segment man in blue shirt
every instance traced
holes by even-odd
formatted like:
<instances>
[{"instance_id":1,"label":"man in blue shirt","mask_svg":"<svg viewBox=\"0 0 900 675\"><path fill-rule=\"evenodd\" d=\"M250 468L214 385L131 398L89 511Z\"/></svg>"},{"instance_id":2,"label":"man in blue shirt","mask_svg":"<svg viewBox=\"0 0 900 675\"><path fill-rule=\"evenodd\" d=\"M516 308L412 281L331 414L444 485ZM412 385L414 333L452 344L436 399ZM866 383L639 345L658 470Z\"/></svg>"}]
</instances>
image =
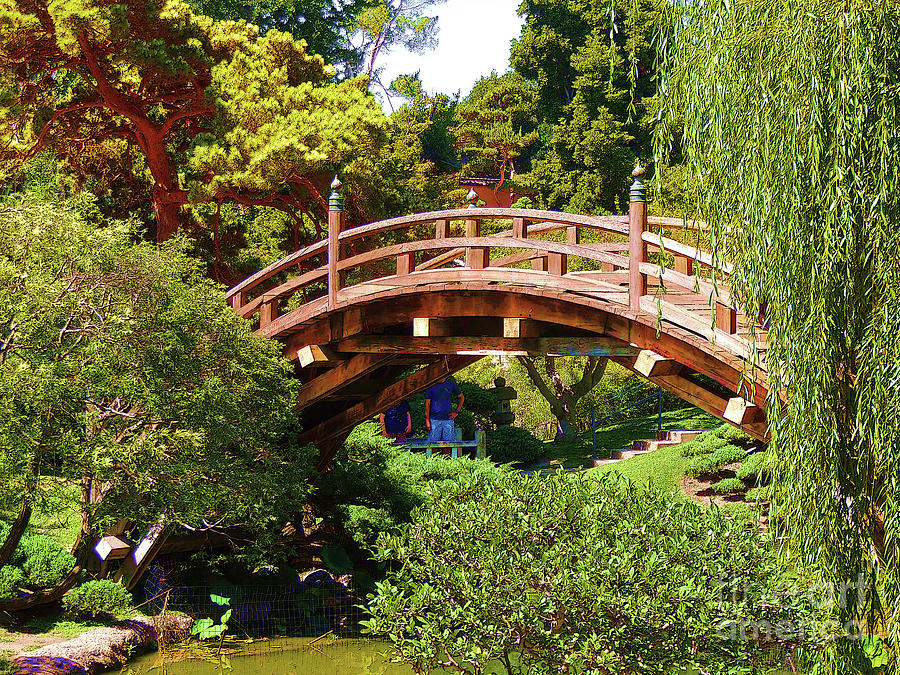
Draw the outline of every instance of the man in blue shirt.
<instances>
[{"instance_id":1,"label":"man in blue shirt","mask_svg":"<svg viewBox=\"0 0 900 675\"><path fill-rule=\"evenodd\" d=\"M454 420L462 409L464 402L464 395L453 378L449 377L443 381L433 385L425 391L425 411L426 427L429 433L427 442L456 441L456 429Z\"/></svg>"},{"instance_id":2,"label":"man in blue shirt","mask_svg":"<svg viewBox=\"0 0 900 675\"><path fill-rule=\"evenodd\" d=\"M403 401L380 415L380 420L383 436L394 439L400 442L405 442L411 430L412 425L411 416L411 409L407 401Z\"/></svg>"}]
</instances>

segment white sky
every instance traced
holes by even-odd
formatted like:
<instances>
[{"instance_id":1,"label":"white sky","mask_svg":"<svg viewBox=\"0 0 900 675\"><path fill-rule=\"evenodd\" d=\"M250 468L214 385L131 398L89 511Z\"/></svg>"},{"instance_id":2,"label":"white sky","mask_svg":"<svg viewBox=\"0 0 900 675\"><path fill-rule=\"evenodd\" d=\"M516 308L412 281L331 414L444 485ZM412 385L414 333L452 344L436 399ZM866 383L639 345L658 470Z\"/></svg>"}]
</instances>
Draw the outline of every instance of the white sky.
<instances>
[{"instance_id":1,"label":"white sky","mask_svg":"<svg viewBox=\"0 0 900 675\"><path fill-rule=\"evenodd\" d=\"M475 82L495 70L501 74L509 70L509 55L511 39L519 37L523 21L516 13L521 0L448 0L432 9L438 16L438 45L436 49L420 55L397 48L379 59L384 70L381 76L386 86L398 75L411 74L420 69L424 88L429 94L442 93L452 95L459 90L464 98L471 90Z\"/></svg>"}]
</instances>

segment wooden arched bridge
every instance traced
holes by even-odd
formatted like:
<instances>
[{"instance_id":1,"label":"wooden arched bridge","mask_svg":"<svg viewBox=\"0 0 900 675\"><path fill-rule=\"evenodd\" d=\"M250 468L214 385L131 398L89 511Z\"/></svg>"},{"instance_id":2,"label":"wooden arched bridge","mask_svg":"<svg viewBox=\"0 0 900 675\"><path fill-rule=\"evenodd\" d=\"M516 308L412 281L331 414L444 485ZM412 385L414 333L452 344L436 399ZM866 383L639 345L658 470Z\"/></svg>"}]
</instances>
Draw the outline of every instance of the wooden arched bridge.
<instances>
[{"instance_id":1,"label":"wooden arched bridge","mask_svg":"<svg viewBox=\"0 0 900 675\"><path fill-rule=\"evenodd\" d=\"M647 218L643 182L636 175L628 216L598 217L532 210L475 207L417 214L345 229L339 183L335 181L330 201L328 238L296 251L230 289L226 295L235 312L258 321L258 332L283 342L286 356L295 360L303 384L297 404L306 421L303 441L315 443L322 450L321 469L354 426L488 354L603 355L762 440L766 434L764 408L766 396L765 331L736 309L728 291L729 265L716 262L708 253L663 236L652 229L685 227L681 220Z\"/></svg>"}]
</instances>

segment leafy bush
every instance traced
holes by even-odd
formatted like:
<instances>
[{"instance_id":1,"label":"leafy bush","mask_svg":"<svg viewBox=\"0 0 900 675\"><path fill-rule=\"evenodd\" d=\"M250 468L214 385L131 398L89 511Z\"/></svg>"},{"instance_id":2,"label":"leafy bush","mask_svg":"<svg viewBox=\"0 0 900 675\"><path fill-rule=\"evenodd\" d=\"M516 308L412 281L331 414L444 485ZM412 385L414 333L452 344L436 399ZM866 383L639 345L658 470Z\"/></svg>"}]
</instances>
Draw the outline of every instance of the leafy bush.
<instances>
[{"instance_id":1,"label":"leafy bush","mask_svg":"<svg viewBox=\"0 0 900 675\"><path fill-rule=\"evenodd\" d=\"M39 589L53 588L63 581L75 565L75 559L63 546L54 540L44 535L32 535L23 537L20 541L14 556L14 560L21 565L27 579L27 584L31 587Z\"/></svg>"},{"instance_id":2,"label":"leafy bush","mask_svg":"<svg viewBox=\"0 0 900 675\"><path fill-rule=\"evenodd\" d=\"M725 440L720 438L713 432L704 432L694 440L682 446L682 456L688 457L692 457L710 454L719 448L724 447L729 444Z\"/></svg>"},{"instance_id":3,"label":"leafy bush","mask_svg":"<svg viewBox=\"0 0 900 675\"><path fill-rule=\"evenodd\" d=\"M72 617L83 618L115 617L129 611L133 604L132 597L129 591L120 584L107 580L91 580L69 591L63 598L62 603L64 611Z\"/></svg>"},{"instance_id":4,"label":"leafy bush","mask_svg":"<svg viewBox=\"0 0 900 675\"><path fill-rule=\"evenodd\" d=\"M492 428L492 423L490 419L491 414L496 411L498 404L496 397L492 391L481 387L474 383L465 381L458 381L457 383L465 398L464 411L469 411L472 415L477 427L481 429L487 430Z\"/></svg>"},{"instance_id":5,"label":"leafy bush","mask_svg":"<svg viewBox=\"0 0 900 675\"><path fill-rule=\"evenodd\" d=\"M746 501L754 502L759 501L769 501L771 489L767 486L752 488L747 491L745 495Z\"/></svg>"},{"instance_id":6,"label":"leafy bush","mask_svg":"<svg viewBox=\"0 0 900 675\"><path fill-rule=\"evenodd\" d=\"M9 565L0 568L0 600L11 599L18 597L19 592L19 588L25 585L25 577L24 573L20 568Z\"/></svg>"},{"instance_id":7,"label":"leafy bush","mask_svg":"<svg viewBox=\"0 0 900 675\"><path fill-rule=\"evenodd\" d=\"M716 435L720 438L732 444L744 446L748 446L754 442L754 439L748 434L739 428L729 423L724 423L715 429Z\"/></svg>"},{"instance_id":8,"label":"leafy bush","mask_svg":"<svg viewBox=\"0 0 900 675\"><path fill-rule=\"evenodd\" d=\"M744 458L746 453L743 449L733 445L727 445L718 449L711 454L702 456L695 457L686 465L685 474L693 477L714 473L729 464L740 461Z\"/></svg>"},{"instance_id":9,"label":"leafy bush","mask_svg":"<svg viewBox=\"0 0 900 675\"><path fill-rule=\"evenodd\" d=\"M506 426L487 432L487 455L498 464L513 463L526 465L532 463L542 456L545 451L543 442L524 429L510 426Z\"/></svg>"},{"instance_id":10,"label":"leafy bush","mask_svg":"<svg viewBox=\"0 0 900 675\"><path fill-rule=\"evenodd\" d=\"M713 483L711 486L712 491L718 494L742 493L746 491L747 487L744 482L737 478L726 478Z\"/></svg>"},{"instance_id":11,"label":"leafy bush","mask_svg":"<svg viewBox=\"0 0 900 675\"><path fill-rule=\"evenodd\" d=\"M668 673L690 665L711 672L746 672L759 651L759 643L742 641L743 633L731 634L730 627L744 620L769 621L771 626L789 618L796 627L817 617L802 590L771 603L772 593L783 589L776 552L759 544L758 534L741 519L728 520L722 512L675 500L654 489L646 490L611 476L564 474L525 477L512 473L481 478L465 477L436 496L431 508L416 510L413 522L398 534L381 537L376 557L394 570L370 597L368 630L393 640L396 655L425 673L450 659L484 673L489 663L512 661L521 672ZM722 593L718 579L747 591L739 594ZM798 636L778 634L777 640L792 640Z\"/></svg>"},{"instance_id":12,"label":"leafy bush","mask_svg":"<svg viewBox=\"0 0 900 675\"><path fill-rule=\"evenodd\" d=\"M761 452L757 452L750 455L742 464L736 473L736 477L743 481L754 484L763 484L765 481L765 453Z\"/></svg>"}]
</instances>

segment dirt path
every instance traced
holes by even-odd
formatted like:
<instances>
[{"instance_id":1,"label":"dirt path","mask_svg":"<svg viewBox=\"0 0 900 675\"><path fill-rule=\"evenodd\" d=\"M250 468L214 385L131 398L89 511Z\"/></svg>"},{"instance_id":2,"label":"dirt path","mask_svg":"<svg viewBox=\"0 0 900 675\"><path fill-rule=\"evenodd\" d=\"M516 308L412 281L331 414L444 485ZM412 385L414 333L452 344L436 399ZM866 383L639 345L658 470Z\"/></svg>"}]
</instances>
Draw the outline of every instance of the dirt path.
<instances>
[{"instance_id":1,"label":"dirt path","mask_svg":"<svg viewBox=\"0 0 900 675\"><path fill-rule=\"evenodd\" d=\"M63 642L71 638L40 634L36 634L9 632L0 629L0 654L7 652L7 656L15 656L21 653L27 652L44 646Z\"/></svg>"}]
</instances>

